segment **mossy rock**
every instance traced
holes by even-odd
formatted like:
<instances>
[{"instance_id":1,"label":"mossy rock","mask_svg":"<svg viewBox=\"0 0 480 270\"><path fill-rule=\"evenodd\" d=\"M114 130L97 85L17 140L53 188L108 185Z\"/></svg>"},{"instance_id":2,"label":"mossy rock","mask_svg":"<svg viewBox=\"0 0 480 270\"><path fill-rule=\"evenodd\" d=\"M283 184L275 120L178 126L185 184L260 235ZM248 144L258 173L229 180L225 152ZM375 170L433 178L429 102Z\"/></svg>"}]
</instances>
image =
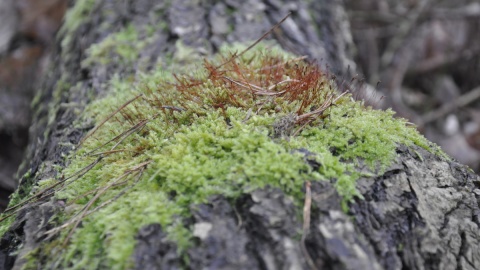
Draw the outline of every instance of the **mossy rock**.
<instances>
[{"instance_id":1,"label":"mossy rock","mask_svg":"<svg viewBox=\"0 0 480 270\"><path fill-rule=\"evenodd\" d=\"M449 160L435 145L428 142L406 120L393 118L393 111L379 111L366 107L349 93L339 91L329 73L268 43L261 43L242 55L245 46L224 47L217 56L203 59L224 42L260 36L269 24L284 15L284 6L300 8L276 36L285 46L322 59L345 73L348 65L342 33L348 29L338 11L336 1L308 1L307 5L286 5L269 2L267 6L238 2L239 10L227 10L225 23L233 23L231 32L210 36L208 21L217 9L187 1L128 1L118 6L115 1L77 1L69 13L59 36L59 51L44 89L45 95L39 95L33 105L36 109L31 143L19 191L13 196L11 204L23 206L9 211L0 225L0 259L8 267L31 269L303 269L442 269L452 265L479 268L478 213L479 178L466 168ZM298 27L299 32L291 32L295 25L312 25L318 32L300 33L311 28ZM336 30L320 32L315 23ZM247 23L252 14L262 22ZM77 144L81 136L97 124L95 128ZM190 25L203 26L187 33ZM214 1L217 8L226 4Z\"/></svg>"},{"instance_id":2,"label":"mossy rock","mask_svg":"<svg viewBox=\"0 0 480 270\"><path fill-rule=\"evenodd\" d=\"M393 111L381 111L366 107L347 92L339 93L330 75L315 66L288 54L272 44L264 43L238 56L245 47L240 46L225 48L214 58L200 62L189 63L187 72L180 73L174 68L166 70L160 68L138 77L135 81L114 78L109 82L110 94L88 105L82 118L96 118L97 125L82 141L77 150L67 158L69 165L61 171L65 179L43 179L30 194L56 189L54 200L66 208L52 219L57 227L46 234L56 236L28 256L31 263L40 258L49 268L78 269L96 269L100 268L123 269L131 267L135 243L134 238L140 229L146 225L159 223L167 234L168 239L177 245L177 250L181 255L193 245L192 227L185 226L183 221L191 216L191 206L207 203L212 196L219 195L233 201L243 195L265 187L278 188L292 200L297 210L295 215L301 216L306 182L327 181L333 184L341 197L344 211L348 211L348 202L361 196L356 187L356 180L361 177L381 175L397 156L396 147L416 145L443 156L439 149L430 143L403 119L393 118Z\"/></svg>"}]
</instances>

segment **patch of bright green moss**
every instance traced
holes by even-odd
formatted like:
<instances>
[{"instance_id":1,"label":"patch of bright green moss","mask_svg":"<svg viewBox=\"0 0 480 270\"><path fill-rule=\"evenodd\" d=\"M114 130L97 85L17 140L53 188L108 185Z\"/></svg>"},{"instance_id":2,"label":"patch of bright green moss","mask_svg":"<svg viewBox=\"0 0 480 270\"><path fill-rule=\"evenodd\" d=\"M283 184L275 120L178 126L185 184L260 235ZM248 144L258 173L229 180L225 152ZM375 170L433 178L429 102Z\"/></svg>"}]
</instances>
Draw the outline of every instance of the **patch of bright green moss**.
<instances>
[{"instance_id":1,"label":"patch of bright green moss","mask_svg":"<svg viewBox=\"0 0 480 270\"><path fill-rule=\"evenodd\" d=\"M287 63L290 56L276 48L268 49L261 45L232 62L228 56L189 73L194 77L173 77L170 73L160 70L140 76L136 82L126 82L116 77L110 82L111 94L91 104L85 111L85 117L94 117L99 123L133 96L143 94L97 130L70 159L70 164L62 173L67 176L75 174L96 160L100 153L104 158L84 175L56 192L56 199L66 200L68 209L62 219L71 222L103 188L116 183L99 196L88 210L104 205L85 217L63 250L56 246L67 237L71 226L64 230L56 241L43 248L45 255L59 263L59 267L69 269L92 269L106 267L113 269L124 269L132 266L131 256L135 245L134 237L141 227L153 223L160 223L179 247L179 253L190 246L191 230L181 225L181 217L189 217L191 204L205 203L211 195L220 194L233 199L244 193L266 186L279 187L300 206L303 199L302 187L306 181L333 180L345 203L358 194L354 182L363 174L356 168L365 163L372 173L381 174L394 159L398 144L428 146L428 142L403 120L393 118L391 111L377 111L367 108L347 95L338 97L330 80L314 67L302 62ZM276 136L273 127L279 120L294 115L293 119L299 119L335 98L335 104L316 116L300 130L303 123L293 123L293 132L282 132L282 136ZM307 165L299 149L307 149L321 165L317 172ZM143 120L146 124L125 138L106 143L111 139L138 125ZM145 170L139 170L138 165L147 163ZM221 69L214 66L226 61ZM47 186L50 180L44 182L39 188ZM126 172L128 177L119 179Z\"/></svg>"},{"instance_id":2,"label":"patch of bright green moss","mask_svg":"<svg viewBox=\"0 0 480 270\"><path fill-rule=\"evenodd\" d=\"M112 58L118 58L118 62L124 65L131 64L134 60L138 58L139 51L146 45L145 41L139 41L137 31L133 25L130 24L122 30L107 36L104 40L97 44L92 45L87 51L88 57L82 62L82 66L88 66L94 63L98 63L104 65L112 61Z\"/></svg>"}]
</instances>

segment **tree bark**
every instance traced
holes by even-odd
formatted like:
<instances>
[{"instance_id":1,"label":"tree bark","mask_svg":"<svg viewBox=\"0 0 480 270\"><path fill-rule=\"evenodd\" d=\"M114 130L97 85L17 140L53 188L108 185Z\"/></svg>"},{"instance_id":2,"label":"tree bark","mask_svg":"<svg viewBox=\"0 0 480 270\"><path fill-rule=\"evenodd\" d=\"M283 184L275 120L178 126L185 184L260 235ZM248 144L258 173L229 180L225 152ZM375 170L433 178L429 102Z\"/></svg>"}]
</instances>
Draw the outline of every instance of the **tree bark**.
<instances>
[{"instance_id":1,"label":"tree bark","mask_svg":"<svg viewBox=\"0 0 480 270\"><path fill-rule=\"evenodd\" d=\"M303 226L291 200L279 190L270 188L254 191L233 202L221 196L214 196L207 204L192 206L192 218L184 222L189 226L207 223L213 228L186 252L192 269L480 269L479 196L480 178L464 166L442 159L422 149L399 146L397 159L382 176L359 179L358 187L364 198L350 203L348 215L342 211L340 196L329 182L312 182L312 207L310 231L305 240L309 261L298 240L298 231ZM175 51L175 43L179 40L205 54L212 54L225 42L255 40L290 11L293 15L272 35L284 49L326 63L332 71L340 77L355 74L355 66L351 60L353 47L348 22L342 1L265 0L261 1L201 1L181 0L168 2L140 0L115 1L99 0L94 4L94 8L70 34L67 30L60 36L50 71L41 84L42 92L34 106L35 115L30 131L30 142L21 172L19 195L25 196L33 182L57 176L58 166L65 166L64 155L72 150L86 132L94 126L89 122L79 122L79 112L90 102L108 91L104 85L115 73L121 77L135 76L137 70L147 71L165 61L165 56ZM27 263L21 257L34 249L44 240L43 234L49 227L46 221L57 211L64 211L57 205L46 201L33 203L18 213L16 219L0 242L0 262L5 269L19 269ZM85 49L126 25L158 25L165 22L167 27L156 29L155 42L143 48L137 59L127 66L113 61L105 65L95 63L87 69L80 65L86 54ZM185 267L183 259L178 256L176 244L169 240L159 224L151 224L138 231L133 259L137 269L176 269ZM71 85L66 92L60 83Z\"/></svg>"}]
</instances>

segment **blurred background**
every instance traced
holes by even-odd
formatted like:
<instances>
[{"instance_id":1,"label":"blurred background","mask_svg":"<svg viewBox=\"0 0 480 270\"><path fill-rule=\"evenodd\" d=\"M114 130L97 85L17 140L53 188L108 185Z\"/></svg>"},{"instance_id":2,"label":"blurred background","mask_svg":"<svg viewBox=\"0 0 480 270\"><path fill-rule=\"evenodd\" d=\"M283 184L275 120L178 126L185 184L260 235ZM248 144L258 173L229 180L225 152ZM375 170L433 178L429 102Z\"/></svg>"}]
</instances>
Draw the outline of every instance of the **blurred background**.
<instances>
[{"instance_id":1,"label":"blurred background","mask_svg":"<svg viewBox=\"0 0 480 270\"><path fill-rule=\"evenodd\" d=\"M40 88L39 82L48 64L48 55L55 40L55 36L67 8L67 0L0 0L0 211L6 207L9 194L16 188L17 180L15 175L23 157L23 153L28 143L28 132L31 116L30 104L36 93Z\"/></svg>"},{"instance_id":2,"label":"blurred background","mask_svg":"<svg viewBox=\"0 0 480 270\"><path fill-rule=\"evenodd\" d=\"M410 119L426 137L440 145L444 150L460 162L468 165L478 172L480 168L480 31L480 0L344 0L355 46L354 56L357 74L351 86L371 89L363 97L376 108L393 108L398 116ZM22 160L24 150L28 142L28 130L31 116L30 103L40 87L39 82L47 67L50 52L67 7L67 0L0 0L0 211L6 207L8 195L17 187L15 174ZM350 78L343 80L350 82Z\"/></svg>"},{"instance_id":3,"label":"blurred background","mask_svg":"<svg viewBox=\"0 0 480 270\"><path fill-rule=\"evenodd\" d=\"M461 163L466 164L478 172L480 167L480 0L400 0L347 0L346 4L356 51L355 60L359 74L369 85L377 86L378 95L386 96L378 105L383 108L391 107L397 112L397 116L403 117L416 124L418 128L426 137L440 145L445 151Z\"/></svg>"}]
</instances>

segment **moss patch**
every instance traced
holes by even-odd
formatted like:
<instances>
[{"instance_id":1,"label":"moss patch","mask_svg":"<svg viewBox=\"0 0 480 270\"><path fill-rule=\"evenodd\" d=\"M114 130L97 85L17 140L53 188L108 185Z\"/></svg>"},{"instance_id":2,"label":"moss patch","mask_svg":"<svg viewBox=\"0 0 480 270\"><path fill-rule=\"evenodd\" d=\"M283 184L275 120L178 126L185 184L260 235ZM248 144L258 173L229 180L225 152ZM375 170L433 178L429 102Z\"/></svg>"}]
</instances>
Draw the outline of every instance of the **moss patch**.
<instances>
[{"instance_id":1,"label":"moss patch","mask_svg":"<svg viewBox=\"0 0 480 270\"><path fill-rule=\"evenodd\" d=\"M138 35L137 31L133 25L129 24L123 29L106 37L104 40L97 44L92 45L87 51L88 57L82 62L82 66L85 67L89 66L95 63L96 64L106 65L111 61L117 62L123 65L131 65L136 60L141 49L146 45L146 41L139 41Z\"/></svg>"},{"instance_id":2,"label":"moss patch","mask_svg":"<svg viewBox=\"0 0 480 270\"><path fill-rule=\"evenodd\" d=\"M80 0L75 2L75 5L67 11L63 25L59 31L60 35L64 35L64 37L61 44L62 48L66 49L71 41L71 33L75 31L82 23L85 17L89 15L93 9L95 5L96 0Z\"/></svg>"},{"instance_id":3,"label":"moss patch","mask_svg":"<svg viewBox=\"0 0 480 270\"><path fill-rule=\"evenodd\" d=\"M207 61L186 75L174 75L162 70L139 76L135 82L121 80L117 77L110 82L111 95L95 102L86 109L84 117L96 119L97 123L102 123L70 158L70 165L62 171L66 177L82 172L81 176L69 179L55 192L56 199L65 201L67 207L63 217L56 217L69 226L58 231L60 235L54 242L47 244L34 257L49 258L51 266L73 269L93 269L98 268L125 269L132 265L130 258L135 245L134 237L141 226L159 222L177 244L180 252L190 246L191 230L181 225L181 217L189 217L189 205L207 202L211 195L220 194L233 199L241 194L267 185L280 188L300 206L303 198L302 188L305 181L332 180L346 203L358 194L354 183L366 171L358 169L364 163L370 174L381 174L392 161L398 144L416 144L429 149L429 143L402 119L394 119L392 111L375 111L352 99L348 94L340 95L327 75L314 66L295 59L276 47L270 48L261 45L237 58L230 57L232 51L222 53L225 57L218 57L211 62ZM308 150L320 165L317 170L308 166L301 148ZM38 189L48 188L54 180L50 179L39 183ZM82 224L75 227L81 217Z\"/></svg>"}]
</instances>

